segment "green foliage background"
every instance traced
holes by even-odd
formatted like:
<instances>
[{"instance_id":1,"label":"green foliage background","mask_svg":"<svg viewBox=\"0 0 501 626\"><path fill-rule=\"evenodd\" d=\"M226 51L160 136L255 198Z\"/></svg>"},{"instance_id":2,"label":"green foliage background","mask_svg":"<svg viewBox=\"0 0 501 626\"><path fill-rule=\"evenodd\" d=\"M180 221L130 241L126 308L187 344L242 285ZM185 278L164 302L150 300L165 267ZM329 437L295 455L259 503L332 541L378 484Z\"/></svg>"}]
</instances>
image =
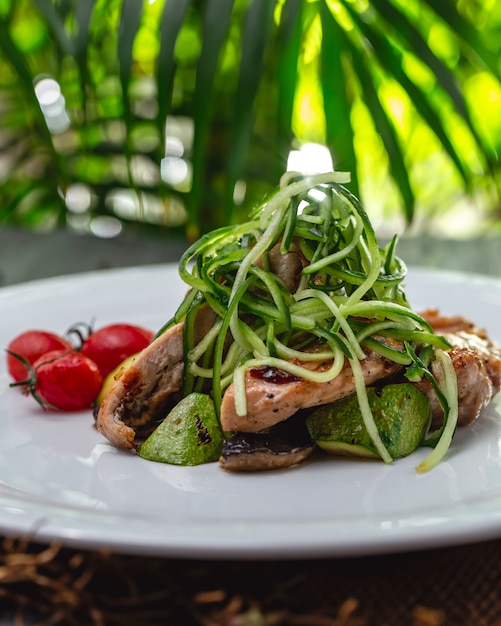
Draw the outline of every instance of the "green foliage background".
<instances>
[{"instance_id":1,"label":"green foliage background","mask_svg":"<svg viewBox=\"0 0 501 626\"><path fill-rule=\"evenodd\" d=\"M46 229L62 226L88 232L99 217L117 219L128 228L193 238L210 229L241 218L264 193L277 184L291 150L311 141L328 146L336 169L352 172L351 191L360 195L377 227L459 232L458 223L481 234L500 229L501 84L500 80L501 4L498 0L126 0L0 0L0 224ZM53 76L60 84L71 124L63 133L50 133L32 86L42 76ZM178 180L161 176L161 165L172 144L176 152L166 166L182 166L187 172ZM84 198L77 210L68 198L77 189Z\"/></svg>"}]
</instances>

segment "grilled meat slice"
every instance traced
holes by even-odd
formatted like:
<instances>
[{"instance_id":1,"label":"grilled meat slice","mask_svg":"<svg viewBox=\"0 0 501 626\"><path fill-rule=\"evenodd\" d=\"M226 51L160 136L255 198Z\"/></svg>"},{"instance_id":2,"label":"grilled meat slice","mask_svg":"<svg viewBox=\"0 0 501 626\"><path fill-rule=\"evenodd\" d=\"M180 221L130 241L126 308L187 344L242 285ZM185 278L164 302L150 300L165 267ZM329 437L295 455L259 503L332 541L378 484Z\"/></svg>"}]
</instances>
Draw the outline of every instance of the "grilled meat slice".
<instances>
[{"instance_id":1,"label":"grilled meat slice","mask_svg":"<svg viewBox=\"0 0 501 626\"><path fill-rule=\"evenodd\" d=\"M167 408L181 388L184 365L183 360L183 323L178 323L156 339L138 355L132 364L122 372L109 393L100 406L96 422L97 429L114 445L121 448L133 448L136 436L146 437L165 415Z\"/></svg>"},{"instance_id":2,"label":"grilled meat slice","mask_svg":"<svg viewBox=\"0 0 501 626\"><path fill-rule=\"evenodd\" d=\"M114 445L121 448L134 448L136 437L143 438L149 435L180 398L184 368L183 327L185 323L181 322L168 329L139 354L130 366L124 370L99 408L96 423L98 430ZM198 310L195 322L195 343L199 342L214 324L215 314L207 305Z\"/></svg>"},{"instance_id":3,"label":"grilled meat slice","mask_svg":"<svg viewBox=\"0 0 501 626\"><path fill-rule=\"evenodd\" d=\"M437 333L442 334L453 347L449 353L457 376L459 413L458 426L467 426L477 419L482 409L488 405L501 388L501 347L487 337L486 331L475 326L472 322L461 316L448 317L440 315L436 309L430 309L422 314L429 322ZM430 383L424 379L415 385L430 399L432 407L433 425L438 426L442 423L443 413ZM433 373L440 379L439 365L435 363L431 365Z\"/></svg>"},{"instance_id":4,"label":"grilled meat slice","mask_svg":"<svg viewBox=\"0 0 501 626\"><path fill-rule=\"evenodd\" d=\"M294 242L289 251L283 254L280 250L280 241L270 250L269 254L270 268L273 273L282 280L290 293L295 293L298 287L301 277L301 273L303 269L307 264L306 259L300 251L298 246Z\"/></svg>"},{"instance_id":5,"label":"grilled meat slice","mask_svg":"<svg viewBox=\"0 0 501 626\"><path fill-rule=\"evenodd\" d=\"M351 368L347 362L336 379L327 383L314 383L298 378L271 376L267 379L251 370L246 374L247 415L238 416L235 409L234 389L232 385L226 390L221 407L221 421L224 429L230 431L261 432L288 418L298 410L333 402L354 392L355 388ZM450 354L457 376L458 384L459 417L458 424L463 427L476 419L483 408L488 405L501 388L501 348L487 336L486 331L475 326L472 322L461 316L444 317L434 308L421 313L438 334L444 335L452 346ZM361 362L366 386L398 374L402 368L375 353L366 351L366 358ZM431 400L434 425L439 425L444 417L430 382L424 379L416 385ZM438 362L432 365L438 378ZM324 363L320 368L329 366Z\"/></svg>"},{"instance_id":6,"label":"grilled meat slice","mask_svg":"<svg viewBox=\"0 0 501 626\"><path fill-rule=\"evenodd\" d=\"M495 394L492 382L488 375L484 364L474 349L454 347L449 353L456 373L458 386L458 426L466 426L475 421L483 408L489 404ZM439 427L443 422L443 412L441 408L431 385L425 378L414 385L430 399L432 410L432 426ZM435 376L439 379L440 373L437 361L430 366Z\"/></svg>"},{"instance_id":7,"label":"grilled meat slice","mask_svg":"<svg viewBox=\"0 0 501 626\"><path fill-rule=\"evenodd\" d=\"M246 415L241 416L236 413L234 388L231 384L224 394L221 407L221 422L223 430L230 431L260 432L288 418L301 409L309 408L336 401L355 392L355 385L353 373L350 365L347 360L342 370L336 378L328 382L318 383L295 377L276 371L267 376L252 369L246 372L245 381L247 408ZM403 367L372 351L366 351L366 357L361 363L366 385L369 385L398 373ZM332 363L307 364L308 367L326 370Z\"/></svg>"},{"instance_id":8,"label":"grilled meat slice","mask_svg":"<svg viewBox=\"0 0 501 626\"><path fill-rule=\"evenodd\" d=\"M501 346L494 341L490 339L486 330L478 327L471 321L461 316L442 316L437 309L428 309L421 314L432 326L436 333L444 335L453 347L451 354L453 358L455 353L459 354L461 350L470 349L476 356L477 360L483 364L485 371L493 384L493 396L501 390ZM455 370L459 372L459 365Z\"/></svg>"},{"instance_id":9,"label":"grilled meat slice","mask_svg":"<svg viewBox=\"0 0 501 626\"><path fill-rule=\"evenodd\" d=\"M487 334L485 330L477 327L474 323L463 316L459 315L450 316L442 315L437 308L429 308L419 313L421 317L427 321L432 327L436 333L442 335L448 333L466 332L472 334L474 334L484 339L487 339Z\"/></svg>"}]
</instances>

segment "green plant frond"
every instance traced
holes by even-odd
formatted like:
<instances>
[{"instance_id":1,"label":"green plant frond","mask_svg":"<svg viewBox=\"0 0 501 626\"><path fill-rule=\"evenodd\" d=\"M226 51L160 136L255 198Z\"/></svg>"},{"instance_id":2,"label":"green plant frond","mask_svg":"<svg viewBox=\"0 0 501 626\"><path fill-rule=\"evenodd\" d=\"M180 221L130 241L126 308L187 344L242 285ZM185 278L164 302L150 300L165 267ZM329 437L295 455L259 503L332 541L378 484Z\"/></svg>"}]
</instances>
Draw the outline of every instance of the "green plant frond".
<instances>
[{"instance_id":1,"label":"green plant frond","mask_svg":"<svg viewBox=\"0 0 501 626\"><path fill-rule=\"evenodd\" d=\"M499 61L499 55L485 46L481 38L477 29L464 17L459 12L457 8L457 3L450 0L441 0L440 2L433 0L423 0L437 16L439 16L445 23L457 36L461 41L463 46L469 51L469 55L476 61L480 61L489 71L494 76L501 82L501 77Z\"/></svg>"},{"instance_id":2,"label":"green plant frond","mask_svg":"<svg viewBox=\"0 0 501 626\"><path fill-rule=\"evenodd\" d=\"M403 48L411 52L434 73L436 79L454 103L459 113L465 117L468 113L464 98L453 74L446 64L435 55L420 31L409 19L388 0L372 0L371 4L381 17L385 24L384 29L391 29L392 33L403 42Z\"/></svg>"},{"instance_id":3,"label":"green plant frond","mask_svg":"<svg viewBox=\"0 0 501 626\"><path fill-rule=\"evenodd\" d=\"M426 65L433 73L439 85L450 99L459 115L466 123L475 140L485 150L489 149L479 135L473 123L463 95L458 85L458 81L449 67L435 55L421 33L407 18L403 13L394 7L392 3L387 0L372 0L372 5L386 23L386 27L392 29L404 42L403 49L412 52L419 61Z\"/></svg>"},{"instance_id":4,"label":"green plant frond","mask_svg":"<svg viewBox=\"0 0 501 626\"><path fill-rule=\"evenodd\" d=\"M436 187L437 170L424 172L432 161L444 176L444 195L469 194L487 221L499 222L499 158L501 139L499 120L500 67L499 20L490 0L467 3L457 0L164 0L152 3L141 0L6 0L0 14L0 91L3 121L1 146L9 151L9 188L2 187L2 201L13 209L5 219L17 220L23 212L49 210L50 193L39 207L27 200L37 197L30 185L54 185L53 204L65 209L57 190L77 182L87 186L92 196L88 224L95 214L111 215L151 232L157 223L141 214L143 198L155 197L157 211L178 211L175 230L189 240L224 223L235 221L282 175L289 152L304 143L324 141L331 152L337 170L351 170L353 191L371 188L371 166L381 147L372 130L379 132L406 219L412 220L415 202L437 215L445 206L430 203ZM61 86L71 118L71 127L60 137L50 132L33 89L33 80L43 72L51 74ZM180 161L188 173L180 185L162 180L159 161L165 156L167 116L178 118L186 150ZM109 200L110 193L136 191L140 212L125 218ZM241 209L234 201L236 183L243 180L246 191ZM414 152L411 146L432 133L434 138ZM373 204L386 210L386 197L377 197ZM401 110L397 111L390 98L396 94ZM384 162L375 174L375 181L386 167Z\"/></svg>"},{"instance_id":5,"label":"green plant frond","mask_svg":"<svg viewBox=\"0 0 501 626\"><path fill-rule=\"evenodd\" d=\"M222 48L227 36L230 24L234 0L207 0L203 17L202 46L197 68L193 110L194 135L192 155L193 171L192 185L189 198L188 225L189 238L196 238L200 232L199 216L203 179L203 172L206 156L207 137L212 109L212 99L214 78L216 74Z\"/></svg>"},{"instance_id":6,"label":"green plant frond","mask_svg":"<svg viewBox=\"0 0 501 626\"><path fill-rule=\"evenodd\" d=\"M320 74L325 113L327 146L334 152L333 158L336 170L348 171L352 174L350 187L355 195L359 196L359 190L354 143L354 133L351 122L350 115L352 103L349 99L347 92L350 80L343 67L344 58L348 53L345 33L335 20L325 4L322 4L321 16L322 27L321 67Z\"/></svg>"},{"instance_id":7,"label":"green plant frond","mask_svg":"<svg viewBox=\"0 0 501 626\"><path fill-rule=\"evenodd\" d=\"M366 66L366 59L354 45L350 43L351 55L354 72L358 79L362 97L374 121L375 126L382 138L389 157L389 163L390 171L403 199L406 217L409 223L413 220L414 215L415 197L409 179L408 172L396 130L380 101L375 84L374 78Z\"/></svg>"},{"instance_id":8,"label":"green plant frond","mask_svg":"<svg viewBox=\"0 0 501 626\"><path fill-rule=\"evenodd\" d=\"M74 53L75 62L78 68L78 78L80 85L81 108L83 116L83 125L85 129L88 123L88 92L93 89L88 64L88 52L91 39L91 22L96 0L88 0L85 2L78 2L75 11L75 17L76 33L73 39ZM83 131L82 136L83 140L87 141L87 133Z\"/></svg>"},{"instance_id":9,"label":"green plant frond","mask_svg":"<svg viewBox=\"0 0 501 626\"><path fill-rule=\"evenodd\" d=\"M84 2L78 2L75 11L76 33L74 40L74 46L75 56L81 58L86 58L89 44L91 37L91 21L96 1L97 0L87 0Z\"/></svg>"},{"instance_id":10,"label":"green plant frond","mask_svg":"<svg viewBox=\"0 0 501 626\"><path fill-rule=\"evenodd\" d=\"M175 74L176 70L175 49L176 42L190 4L191 0L166 0L161 16L159 33L160 47L156 70L157 98L158 106L157 125L161 141L161 151L165 145L165 127L166 119L170 112Z\"/></svg>"},{"instance_id":11,"label":"green plant frond","mask_svg":"<svg viewBox=\"0 0 501 626\"><path fill-rule=\"evenodd\" d=\"M0 223L13 223L29 227L38 225L52 215L56 215L56 220L61 220L64 215L65 208L63 200L48 178L41 184L37 179L14 186L10 185L7 191L7 185L0 186L0 196L3 200L2 211Z\"/></svg>"},{"instance_id":12,"label":"green plant frond","mask_svg":"<svg viewBox=\"0 0 501 626\"><path fill-rule=\"evenodd\" d=\"M58 12L53 2L49 0L33 0L33 4L37 7L40 13L44 18L50 29L60 50L65 54L73 56L75 52L74 44L72 40L69 36L65 28L64 21L64 6L62 13Z\"/></svg>"},{"instance_id":13,"label":"green plant frond","mask_svg":"<svg viewBox=\"0 0 501 626\"><path fill-rule=\"evenodd\" d=\"M407 93L414 107L440 141L467 186L471 183L471 175L467 170L458 152L452 143L446 130L445 122L434 109L429 98L422 91L408 76L403 69L402 54L391 42L388 38L383 36L378 28L374 28L361 18L360 14L353 10L349 3L343 1L361 34L371 43L371 48L382 69L391 74Z\"/></svg>"},{"instance_id":14,"label":"green plant frond","mask_svg":"<svg viewBox=\"0 0 501 626\"><path fill-rule=\"evenodd\" d=\"M39 185L38 181L29 181L25 184L21 186L9 184L6 180L0 187L0 197L2 197L3 204L0 219L0 223L12 223L17 221L16 216L19 207L25 198L38 189Z\"/></svg>"},{"instance_id":15,"label":"green plant frond","mask_svg":"<svg viewBox=\"0 0 501 626\"><path fill-rule=\"evenodd\" d=\"M129 87L132 75L133 57L133 48L135 39L140 26L143 12L142 4L142 0L122 0L122 6L120 18L118 43L117 50L119 68L119 76L122 87L122 91L124 103L124 108L126 115L130 115Z\"/></svg>"},{"instance_id":16,"label":"green plant frond","mask_svg":"<svg viewBox=\"0 0 501 626\"><path fill-rule=\"evenodd\" d=\"M10 34L9 23L6 19L0 17L0 50L3 50L6 58L19 78L26 100L34 114L24 119L36 119L36 131L41 136L44 148L48 151L61 173L61 179L66 179L66 167L58 152L54 148L51 135L44 120L35 94L32 74L26 58L17 48Z\"/></svg>"},{"instance_id":17,"label":"green plant frond","mask_svg":"<svg viewBox=\"0 0 501 626\"><path fill-rule=\"evenodd\" d=\"M283 161L286 161L286 154L290 149L293 137L292 128L292 123L298 75L298 66L301 48L303 28L302 24L303 18L304 0L290 0L283 5L278 29L277 44L277 76L278 86L277 127L277 138L279 154L283 156ZM282 171L285 169L281 160Z\"/></svg>"},{"instance_id":18,"label":"green plant frond","mask_svg":"<svg viewBox=\"0 0 501 626\"><path fill-rule=\"evenodd\" d=\"M132 164L133 150L131 132L134 125L130 89L132 79L133 57L133 48L135 39L140 26L143 13L143 0L122 0L119 29L120 34L117 44L118 70L122 93L123 114L127 130L125 137L124 148L126 160L129 185L135 192L142 214L144 210L142 204L142 196L132 172Z\"/></svg>"},{"instance_id":19,"label":"green plant frond","mask_svg":"<svg viewBox=\"0 0 501 626\"><path fill-rule=\"evenodd\" d=\"M6 59L8 59L10 64L17 75L21 79L22 85L25 91L29 96L29 100L38 105L33 89L33 78L26 57L19 51L11 37L9 23L5 18L0 17L0 48L2 49Z\"/></svg>"},{"instance_id":20,"label":"green plant frond","mask_svg":"<svg viewBox=\"0 0 501 626\"><path fill-rule=\"evenodd\" d=\"M227 165L226 182L225 223L231 220L230 212L233 205L233 193L236 182L241 175L251 133L253 117L253 108L260 81L263 75L263 60L267 43L271 35L274 16L274 2L270 0L252 0L245 15L243 29L241 45L241 56L238 81L233 116Z\"/></svg>"}]
</instances>

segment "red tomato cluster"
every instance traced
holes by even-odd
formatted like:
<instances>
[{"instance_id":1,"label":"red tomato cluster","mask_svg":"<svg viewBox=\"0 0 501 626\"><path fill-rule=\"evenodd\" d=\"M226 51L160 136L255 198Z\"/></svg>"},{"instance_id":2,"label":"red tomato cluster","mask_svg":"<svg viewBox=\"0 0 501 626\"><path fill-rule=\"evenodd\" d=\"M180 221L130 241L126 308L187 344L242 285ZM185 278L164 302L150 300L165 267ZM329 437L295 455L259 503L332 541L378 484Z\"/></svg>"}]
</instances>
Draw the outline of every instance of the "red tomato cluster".
<instances>
[{"instance_id":1,"label":"red tomato cluster","mask_svg":"<svg viewBox=\"0 0 501 626\"><path fill-rule=\"evenodd\" d=\"M44 407L68 411L86 410L92 407L101 389L104 379L128 357L142 350L150 343L154 333L139 326L123 323L118 323L105 326L95 331L89 330L88 335L81 338L81 345L75 346L65 337L43 330L29 330L14 338L7 347L7 362L8 372L14 381L13 386L19 386L26 394L30 394Z\"/></svg>"}]
</instances>

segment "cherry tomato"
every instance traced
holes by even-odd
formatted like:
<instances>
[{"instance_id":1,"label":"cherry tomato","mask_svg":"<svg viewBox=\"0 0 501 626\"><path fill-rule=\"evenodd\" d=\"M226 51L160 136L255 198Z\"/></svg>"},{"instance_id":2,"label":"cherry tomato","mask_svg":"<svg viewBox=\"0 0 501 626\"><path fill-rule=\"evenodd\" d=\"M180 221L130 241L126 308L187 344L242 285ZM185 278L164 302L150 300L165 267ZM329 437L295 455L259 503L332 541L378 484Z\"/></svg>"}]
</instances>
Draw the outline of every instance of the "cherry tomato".
<instances>
[{"instance_id":1,"label":"cherry tomato","mask_svg":"<svg viewBox=\"0 0 501 626\"><path fill-rule=\"evenodd\" d=\"M41 330L28 330L15 338L10 342L7 348L9 352L18 355L28 361L31 365L41 356L46 353L53 350L69 350L73 348L72 344L64 338L54 333ZM29 375L25 365L12 354L7 353L7 365L10 376L17 382L19 382L27 379Z\"/></svg>"},{"instance_id":2,"label":"cherry tomato","mask_svg":"<svg viewBox=\"0 0 501 626\"><path fill-rule=\"evenodd\" d=\"M103 379L98 367L91 359L73 349L68 351L60 350L48 352L37 360L33 365L34 378L31 382L30 389L35 398L44 406L65 411L76 411L88 409L92 407L101 387Z\"/></svg>"},{"instance_id":3,"label":"cherry tomato","mask_svg":"<svg viewBox=\"0 0 501 626\"><path fill-rule=\"evenodd\" d=\"M81 353L93 360L98 366L104 378L128 357L141 351L149 344L155 333L151 331L135 325L123 323L117 323L105 326L91 333L88 338L84 341L81 349Z\"/></svg>"}]
</instances>

